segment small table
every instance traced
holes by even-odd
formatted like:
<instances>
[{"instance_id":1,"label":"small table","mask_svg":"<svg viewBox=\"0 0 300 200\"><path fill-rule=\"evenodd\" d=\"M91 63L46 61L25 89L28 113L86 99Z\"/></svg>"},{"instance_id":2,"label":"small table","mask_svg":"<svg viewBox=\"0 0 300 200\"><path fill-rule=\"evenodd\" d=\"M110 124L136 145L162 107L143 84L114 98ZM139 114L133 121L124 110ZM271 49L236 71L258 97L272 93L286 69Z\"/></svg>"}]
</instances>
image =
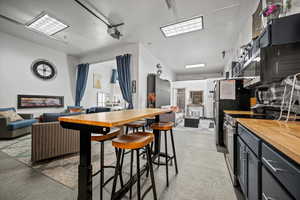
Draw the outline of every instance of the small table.
<instances>
[{"instance_id":1,"label":"small table","mask_svg":"<svg viewBox=\"0 0 300 200\"><path fill-rule=\"evenodd\" d=\"M80 130L80 160L78 174L78 200L92 200L92 176L91 153L91 133L105 134L109 133L111 127L121 126L127 123L133 122L143 118L150 117L155 117L155 122L159 122L159 115L165 113L170 112L170 110L162 109L142 109L138 110L130 110L110 112L101 113L85 114L78 115L74 116L70 116L60 117L59 120L62 127L69 129ZM154 154L158 154L160 150L160 135L157 131L155 134L154 148L155 146Z\"/></svg>"},{"instance_id":2,"label":"small table","mask_svg":"<svg viewBox=\"0 0 300 200\"><path fill-rule=\"evenodd\" d=\"M198 128L199 124L200 117L189 116L185 116L184 119L184 127L187 127Z\"/></svg>"}]
</instances>

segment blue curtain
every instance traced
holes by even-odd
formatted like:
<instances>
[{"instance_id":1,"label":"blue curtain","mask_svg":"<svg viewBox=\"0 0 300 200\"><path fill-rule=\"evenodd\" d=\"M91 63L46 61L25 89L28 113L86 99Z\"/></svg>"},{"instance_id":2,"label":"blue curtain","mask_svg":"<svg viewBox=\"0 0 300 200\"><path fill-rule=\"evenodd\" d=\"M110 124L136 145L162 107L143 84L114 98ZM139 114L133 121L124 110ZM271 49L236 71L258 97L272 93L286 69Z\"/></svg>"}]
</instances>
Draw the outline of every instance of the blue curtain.
<instances>
[{"instance_id":1,"label":"blue curtain","mask_svg":"<svg viewBox=\"0 0 300 200\"><path fill-rule=\"evenodd\" d=\"M77 68L77 76L76 89L75 102L75 106L80 106L80 103L84 94L86 87L88 77L89 65L88 63L84 64L79 64Z\"/></svg>"},{"instance_id":2,"label":"blue curtain","mask_svg":"<svg viewBox=\"0 0 300 200\"><path fill-rule=\"evenodd\" d=\"M130 54L126 54L122 56L122 55L116 57L117 63L117 67L119 84L121 89L122 95L125 101L129 103L128 109L133 109L132 91L131 86L130 64L131 59L131 55Z\"/></svg>"},{"instance_id":3,"label":"blue curtain","mask_svg":"<svg viewBox=\"0 0 300 200\"><path fill-rule=\"evenodd\" d=\"M112 74L110 83L111 82L113 84L115 84L118 79L117 69L116 71L116 69L112 69Z\"/></svg>"}]
</instances>

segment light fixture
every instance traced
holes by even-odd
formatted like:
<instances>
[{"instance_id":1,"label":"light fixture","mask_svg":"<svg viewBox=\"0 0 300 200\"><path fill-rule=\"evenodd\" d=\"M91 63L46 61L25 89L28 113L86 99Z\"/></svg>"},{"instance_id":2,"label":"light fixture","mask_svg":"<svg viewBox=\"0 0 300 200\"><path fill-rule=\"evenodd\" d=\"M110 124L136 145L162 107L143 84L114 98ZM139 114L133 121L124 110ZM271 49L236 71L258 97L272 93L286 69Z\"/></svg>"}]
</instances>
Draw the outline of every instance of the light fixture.
<instances>
[{"instance_id":1,"label":"light fixture","mask_svg":"<svg viewBox=\"0 0 300 200\"><path fill-rule=\"evenodd\" d=\"M44 12L38 16L31 22L27 24L26 23L26 27L45 34L49 36L51 36L69 27L69 26L60 21L61 20L56 19L48 14Z\"/></svg>"},{"instance_id":2,"label":"light fixture","mask_svg":"<svg viewBox=\"0 0 300 200\"><path fill-rule=\"evenodd\" d=\"M205 67L205 64L202 63L202 64L186 65L185 68L187 69L196 68L200 68Z\"/></svg>"},{"instance_id":3,"label":"light fixture","mask_svg":"<svg viewBox=\"0 0 300 200\"><path fill-rule=\"evenodd\" d=\"M170 37L178 35L195 31L202 30L203 28L203 16L199 16L201 17L190 18L192 19L182 21L180 22L164 26L160 28L163 33L165 36L166 37Z\"/></svg>"}]
</instances>

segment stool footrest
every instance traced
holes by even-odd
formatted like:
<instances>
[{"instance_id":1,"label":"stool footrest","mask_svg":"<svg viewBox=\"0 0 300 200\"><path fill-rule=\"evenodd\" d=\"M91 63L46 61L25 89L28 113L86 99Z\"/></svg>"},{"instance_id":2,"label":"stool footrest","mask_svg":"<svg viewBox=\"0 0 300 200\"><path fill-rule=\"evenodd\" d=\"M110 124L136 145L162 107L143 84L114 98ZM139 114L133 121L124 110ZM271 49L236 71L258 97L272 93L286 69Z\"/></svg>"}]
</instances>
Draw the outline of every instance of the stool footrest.
<instances>
[{"instance_id":1,"label":"stool footrest","mask_svg":"<svg viewBox=\"0 0 300 200\"><path fill-rule=\"evenodd\" d=\"M153 187L152 185L148 187L143 194L141 198L141 199L145 199L144 198L147 194Z\"/></svg>"},{"instance_id":2,"label":"stool footrest","mask_svg":"<svg viewBox=\"0 0 300 200\"><path fill-rule=\"evenodd\" d=\"M92 173L92 177L93 177L99 174L100 172L101 174L101 169L99 170L93 174ZM113 169L116 167L114 166L104 166L103 169L105 169L109 168Z\"/></svg>"},{"instance_id":3,"label":"stool footrest","mask_svg":"<svg viewBox=\"0 0 300 200\"><path fill-rule=\"evenodd\" d=\"M135 174L122 188L115 192L112 198L112 200L118 200L122 198L130 189L130 187L136 183L138 178L138 174ZM145 165L140 171L140 176L144 174L147 170L147 168Z\"/></svg>"}]
</instances>

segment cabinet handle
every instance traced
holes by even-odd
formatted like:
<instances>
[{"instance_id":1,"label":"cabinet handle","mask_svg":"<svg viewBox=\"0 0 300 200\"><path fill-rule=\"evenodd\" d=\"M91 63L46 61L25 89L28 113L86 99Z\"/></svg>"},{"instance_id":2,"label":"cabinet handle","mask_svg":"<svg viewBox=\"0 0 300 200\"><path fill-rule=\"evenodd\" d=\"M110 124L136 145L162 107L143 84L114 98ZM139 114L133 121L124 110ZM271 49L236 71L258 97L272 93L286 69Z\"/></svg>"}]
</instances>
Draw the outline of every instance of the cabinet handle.
<instances>
[{"instance_id":1,"label":"cabinet handle","mask_svg":"<svg viewBox=\"0 0 300 200\"><path fill-rule=\"evenodd\" d=\"M247 152L242 152L242 160L247 160L248 154Z\"/></svg>"},{"instance_id":2,"label":"cabinet handle","mask_svg":"<svg viewBox=\"0 0 300 200\"><path fill-rule=\"evenodd\" d=\"M281 171L285 171L282 169L274 167L271 163L271 160L268 160L263 157L262 160L276 173Z\"/></svg>"},{"instance_id":3,"label":"cabinet handle","mask_svg":"<svg viewBox=\"0 0 300 200\"><path fill-rule=\"evenodd\" d=\"M279 72L279 64L280 63L276 62L276 74L280 73Z\"/></svg>"},{"instance_id":4,"label":"cabinet handle","mask_svg":"<svg viewBox=\"0 0 300 200\"><path fill-rule=\"evenodd\" d=\"M263 191L262 195L264 199L265 200L276 200L276 199L269 197L268 198L264 192Z\"/></svg>"}]
</instances>

